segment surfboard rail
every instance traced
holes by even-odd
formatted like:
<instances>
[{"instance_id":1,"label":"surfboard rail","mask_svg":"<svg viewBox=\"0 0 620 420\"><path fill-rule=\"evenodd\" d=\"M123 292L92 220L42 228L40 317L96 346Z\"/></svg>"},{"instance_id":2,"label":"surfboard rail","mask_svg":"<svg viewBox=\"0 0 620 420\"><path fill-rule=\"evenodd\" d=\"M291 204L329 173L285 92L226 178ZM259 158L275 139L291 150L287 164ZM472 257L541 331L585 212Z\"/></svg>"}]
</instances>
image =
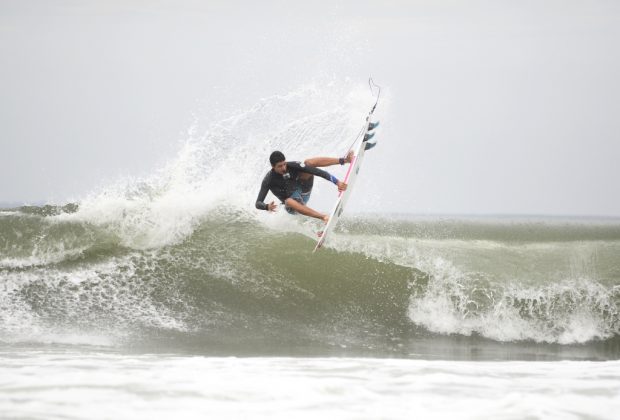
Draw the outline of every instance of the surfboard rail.
<instances>
[{"instance_id":1,"label":"surfboard rail","mask_svg":"<svg viewBox=\"0 0 620 420\"><path fill-rule=\"evenodd\" d=\"M315 247L313 253L322 247L330 233L336 226L344 210L347 201L351 193L362 163L366 149L371 118L378 102L378 94L377 100L366 118L365 125L361 139L355 151L344 179L343 182L347 184L347 189L338 193L338 197L329 218L328 222L324 227L323 231L319 232L319 237Z\"/></svg>"}]
</instances>

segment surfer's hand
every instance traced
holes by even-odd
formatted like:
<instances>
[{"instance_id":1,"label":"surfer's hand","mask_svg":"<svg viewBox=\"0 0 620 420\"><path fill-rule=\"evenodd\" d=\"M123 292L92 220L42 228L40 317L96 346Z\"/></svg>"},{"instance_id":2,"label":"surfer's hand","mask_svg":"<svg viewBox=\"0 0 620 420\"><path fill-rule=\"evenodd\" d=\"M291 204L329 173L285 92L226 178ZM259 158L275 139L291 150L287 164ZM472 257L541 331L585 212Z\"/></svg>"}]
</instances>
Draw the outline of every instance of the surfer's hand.
<instances>
[{"instance_id":1,"label":"surfer's hand","mask_svg":"<svg viewBox=\"0 0 620 420\"><path fill-rule=\"evenodd\" d=\"M345 162L346 163L350 163L352 160L354 154L353 150L350 150L347 154L347 155L344 160Z\"/></svg>"},{"instance_id":2,"label":"surfer's hand","mask_svg":"<svg viewBox=\"0 0 620 420\"><path fill-rule=\"evenodd\" d=\"M273 200L271 203L269 203L267 207L268 211L273 212L276 210L277 206Z\"/></svg>"},{"instance_id":3,"label":"surfer's hand","mask_svg":"<svg viewBox=\"0 0 620 420\"><path fill-rule=\"evenodd\" d=\"M339 181L338 181L337 185L339 192L342 192L346 190L347 188L347 184L343 182Z\"/></svg>"}]
</instances>

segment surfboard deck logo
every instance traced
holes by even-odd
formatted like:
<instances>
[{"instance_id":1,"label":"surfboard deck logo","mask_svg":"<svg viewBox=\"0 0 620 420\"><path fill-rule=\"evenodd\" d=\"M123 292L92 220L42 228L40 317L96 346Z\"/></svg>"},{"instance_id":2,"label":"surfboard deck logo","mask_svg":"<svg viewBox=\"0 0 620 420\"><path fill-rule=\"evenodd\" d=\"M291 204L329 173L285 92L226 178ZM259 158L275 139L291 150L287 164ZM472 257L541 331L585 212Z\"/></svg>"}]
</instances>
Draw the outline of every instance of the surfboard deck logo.
<instances>
[{"instance_id":1,"label":"surfboard deck logo","mask_svg":"<svg viewBox=\"0 0 620 420\"><path fill-rule=\"evenodd\" d=\"M381 88L376 85L378 89L375 103L366 117L365 124L363 128L358 135L352 146L358 143L356 147L349 148L355 151L343 182L347 184L347 190L339 192L337 200L331 213L328 221L323 230L317 233L319 238L313 252L315 252L323 246L330 232L334 229L343 213L347 201L353 189L354 184L361 167L365 151L373 147L377 143L367 143L375 134L371 132L379 124L371 122L371 118L378 103ZM374 83L370 78L369 83ZM358 141L361 137L361 141Z\"/></svg>"}]
</instances>

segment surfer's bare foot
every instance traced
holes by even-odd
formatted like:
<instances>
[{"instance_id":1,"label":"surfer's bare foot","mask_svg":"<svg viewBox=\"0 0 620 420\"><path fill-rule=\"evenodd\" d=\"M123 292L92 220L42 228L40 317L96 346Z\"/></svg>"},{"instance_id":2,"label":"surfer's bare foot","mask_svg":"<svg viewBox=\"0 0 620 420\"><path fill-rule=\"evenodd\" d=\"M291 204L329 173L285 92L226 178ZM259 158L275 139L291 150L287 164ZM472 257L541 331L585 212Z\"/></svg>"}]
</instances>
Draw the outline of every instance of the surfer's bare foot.
<instances>
[{"instance_id":1,"label":"surfer's bare foot","mask_svg":"<svg viewBox=\"0 0 620 420\"><path fill-rule=\"evenodd\" d=\"M345 156L345 161L346 163L350 163L352 160L354 154L353 150L349 150L346 157Z\"/></svg>"},{"instance_id":2,"label":"surfer's bare foot","mask_svg":"<svg viewBox=\"0 0 620 420\"><path fill-rule=\"evenodd\" d=\"M322 215L322 220L327 224L329 220L329 216L328 215L324 215L323 217Z\"/></svg>"}]
</instances>

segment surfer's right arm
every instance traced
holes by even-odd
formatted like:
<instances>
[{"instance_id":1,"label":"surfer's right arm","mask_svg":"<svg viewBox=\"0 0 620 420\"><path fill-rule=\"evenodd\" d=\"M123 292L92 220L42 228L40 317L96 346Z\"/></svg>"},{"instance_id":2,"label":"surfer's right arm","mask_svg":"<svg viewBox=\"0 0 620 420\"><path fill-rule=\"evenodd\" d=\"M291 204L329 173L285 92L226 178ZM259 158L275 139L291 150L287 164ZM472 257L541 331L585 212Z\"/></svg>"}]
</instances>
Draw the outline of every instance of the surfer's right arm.
<instances>
[{"instance_id":1,"label":"surfer's right arm","mask_svg":"<svg viewBox=\"0 0 620 420\"><path fill-rule=\"evenodd\" d=\"M277 206L273 200L270 204L266 204L264 201L269 190L270 182L270 173L263 180L261 186L255 205L258 210L276 211L275 210Z\"/></svg>"},{"instance_id":2,"label":"surfer's right arm","mask_svg":"<svg viewBox=\"0 0 620 420\"><path fill-rule=\"evenodd\" d=\"M311 158L302 164L299 162L289 162L288 165L302 172L307 173L321 177L335 184L338 188L339 193L347 189L347 184L339 180L333 175L328 172L318 168L312 166L306 163L311 161ZM348 154L344 161L350 162L352 154ZM326 161L332 158L314 158L315 160L322 159Z\"/></svg>"}]
</instances>

